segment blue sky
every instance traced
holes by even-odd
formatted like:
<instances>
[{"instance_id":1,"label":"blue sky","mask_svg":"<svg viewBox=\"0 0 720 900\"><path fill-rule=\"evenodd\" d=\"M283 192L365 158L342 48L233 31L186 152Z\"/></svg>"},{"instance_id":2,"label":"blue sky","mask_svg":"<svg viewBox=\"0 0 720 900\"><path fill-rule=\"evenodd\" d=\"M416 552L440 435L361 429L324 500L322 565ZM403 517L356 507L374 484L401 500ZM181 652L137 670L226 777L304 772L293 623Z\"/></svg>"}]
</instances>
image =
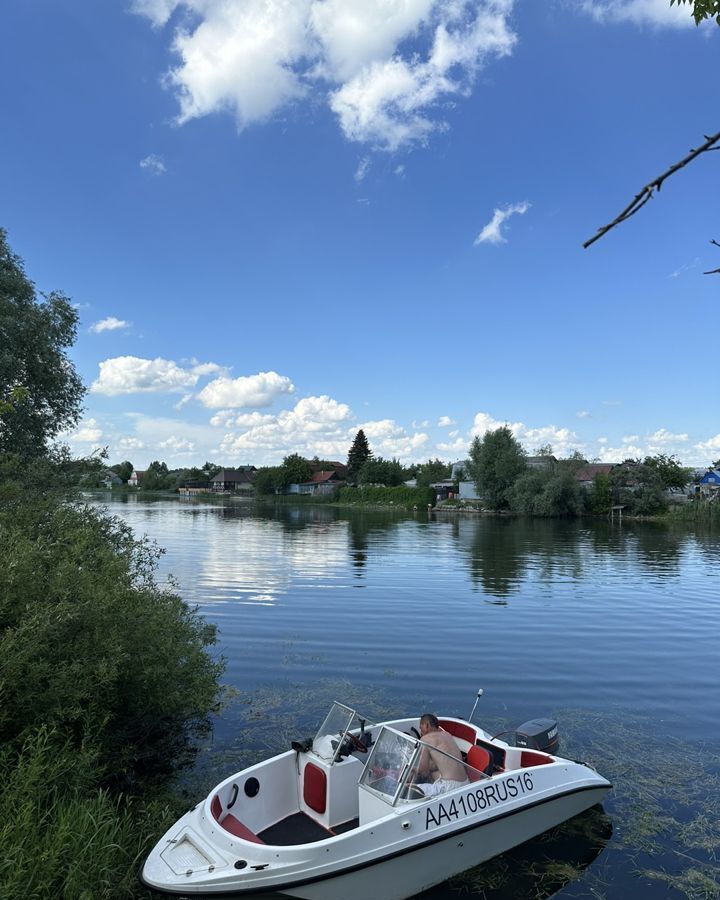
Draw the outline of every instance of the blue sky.
<instances>
[{"instance_id":1,"label":"blue sky","mask_svg":"<svg viewBox=\"0 0 720 900\"><path fill-rule=\"evenodd\" d=\"M645 209L586 251L581 243L617 214L641 187L719 128L713 105L720 32L714 23L696 29L685 8L669 10L669 0L131 0L5 0L2 11L0 221L40 291L62 289L77 303L82 319L73 359L89 387L84 420L66 439L77 453L107 445L112 463L129 458L139 469L159 458L173 466L278 462L290 451L343 460L357 428L363 427L376 454L410 461L463 458L472 435L508 422L529 451L549 442L559 456L575 449L606 462L655 452L676 453L685 464L705 465L720 457L720 428L714 398L718 277L701 273L718 266L717 155L709 153L672 178Z\"/></svg>"}]
</instances>

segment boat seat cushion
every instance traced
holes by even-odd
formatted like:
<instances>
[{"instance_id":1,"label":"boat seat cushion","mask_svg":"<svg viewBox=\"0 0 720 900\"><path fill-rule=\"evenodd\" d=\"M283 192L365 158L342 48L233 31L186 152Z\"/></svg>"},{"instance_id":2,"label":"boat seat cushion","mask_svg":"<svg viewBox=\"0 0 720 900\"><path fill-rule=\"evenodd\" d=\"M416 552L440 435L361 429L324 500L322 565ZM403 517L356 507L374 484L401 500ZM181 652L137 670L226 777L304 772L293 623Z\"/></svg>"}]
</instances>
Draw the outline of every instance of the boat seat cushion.
<instances>
[{"instance_id":1,"label":"boat seat cushion","mask_svg":"<svg viewBox=\"0 0 720 900\"><path fill-rule=\"evenodd\" d=\"M456 738L467 741L471 745L475 744L477 733L475 729L472 725L445 720L439 720L440 726L447 732Z\"/></svg>"},{"instance_id":2,"label":"boat seat cushion","mask_svg":"<svg viewBox=\"0 0 720 900\"><path fill-rule=\"evenodd\" d=\"M468 770L468 777L470 781L477 781L481 777L480 773L491 774L493 767L493 760L491 755L485 748L478 746L474 746L469 749L467 756L467 765L473 768Z\"/></svg>"},{"instance_id":3,"label":"boat seat cushion","mask_svg":"<svg viewBox=\"0 0 720 900\"><path fill-rule=\"evenodd\" d=\"M236 818L232 814L228 813L223 819L221 823L222 828L237 837L247 841L263 844L265 842Z\"/></svg>"},{"instance_id":4,"label":"boat seat cushion","mask_svg":"<svg viewBox=\"0 0 720 900\"><path fill-rule=\"evenodd\" d=\"M324 771L313 763L309 762L305 767L304 771L303 790L303 798L308 807L320 814L324 814L326 810L327 779Z\"/></svg>"}]
</instances>

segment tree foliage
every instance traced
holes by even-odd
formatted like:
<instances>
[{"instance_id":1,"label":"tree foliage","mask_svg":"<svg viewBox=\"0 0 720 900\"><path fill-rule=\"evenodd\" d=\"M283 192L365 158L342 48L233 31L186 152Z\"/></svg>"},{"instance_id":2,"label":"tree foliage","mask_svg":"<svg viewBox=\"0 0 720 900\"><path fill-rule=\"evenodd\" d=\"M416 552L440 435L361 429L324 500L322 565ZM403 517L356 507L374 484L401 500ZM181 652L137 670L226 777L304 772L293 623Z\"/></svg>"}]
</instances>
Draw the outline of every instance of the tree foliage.
<instances>
[{"instance_id":1,"label":"tree foliage","mask_svg":"<svg viewBox=\"0 0 720 900\"><path fill-rule=\"evenodd\" d=\"M697 26L704 20L714 18L718 25L720 25L720 0L670 0L670 5L691 5L691 13Z\"/></svg>"},{"instance_id":2,"label":"tree foliage","mask_svg":"<svg viewBox=\"0 0 720 900\"><path fill-rule=\"evenodd\" d=\"M372 457L372 452L363 429L359 429L349 450L347 462L348 475L348 479L353 482L357 481L360 470L365 462Z\"/></svg>"},{"instance_id":3,"label":"tree foliage","mask_svg":"<svg viewBox=\"0 0 720 900\"><path fill-rule=\"evenodd\" d=\"M563 517L579 515L583 509L583 500L580 487L572 472L568 470L553 470L542 468L529 468L520 474L506 494L512 510L529 515L543 517Z\"/></svg>"},{"instance_id":4,"label":"tree foliage","mask_svg":"<svg viewBox=\"0 0 720 900\"><path fill-rule=\"evenodd\" d=\"M134 469L133 463L127 460L110 467L125 483L127 483Z\"/></svg>"},{"instance_id":5,"label":"tree foliage","mask_svg":"<svg viewBox=\"0 0 720 900\"><path fill-rule=\"evenodd\" d=\"M43 459L32 465L6 455L0 459L0 534L5 554L0 576L0 742L18 747L40 726L53 728L76 749L92 751L97 782L132 791L167 776L192 753L193 739L207 724L206 717L218 698L217 679L223 667L208 654L216 633L172 591L160 587L154 578L158 551L145 540L136 541L127 525L92 508L66 500L62 494L34 487L60 481L56 466Z\"/></svg>"},{"instance_id":6,"label":"tree foliage","mask_svg":"<svg viewBox=\"0 0 720 900\"><path fill-rule=\"evenodd\" d=\"M405 478L405 471L398 459L387 460L382 457L370 457L364 462L359 471L357 479L359 484L363 485L376 484L391 487L402 485Z\"/></svg>"},{"instance_id":7,"label":"tree foliage","mask_svg":"<svg viewBox=\"0 0 720 900\"><path fill-rule=\"evenodd\" d=\"M8 247L5 230L0 229L0 452L18 453L27 458L43 454L49 442L61 432L75 425L79 419L85 390L67 355L67 351L75 339L78 316L67 297L56 291L39 300L33 284L25 274L21 260Z\"/></svg>"},{"instance_id":8,"label":"tree foliage","mask_svg":"<svg viewBox=\"0 0 720 900\"><path fill-rule=\"evenodd\" d=\"M312 475L312 469L308 460L300 455L296 453L286 456L283 461L284 479L284 486L291 484L299 484L310 481Z\"/></svg>"},{"instance_id":9,"label":"tree foliage","mask_svg":"<svg viewBox=\"0 0 720 900\"><path fill-rule=\"evenodd\" d=\"M467 466L467 473L474 483L478 494L490 509L504 509L509 507L509 493L519 475L526 470L526 453L506 425L493 431L486 432L482 439L476 436L471 444Z\"/></svg>"},{"instance_id":10,"label":"tree foliage","mask_svg":"<svg viewBox=\"0 0 720 900\"><path fill-rule=\"evenodd\" d=\"M415 469L415 475L418 486L428 486L434 483L450 478L451 472L451 465L442 461L438 458L433 459L428 459L427 462L417 465Z\"/></svg>"}]
</instances>

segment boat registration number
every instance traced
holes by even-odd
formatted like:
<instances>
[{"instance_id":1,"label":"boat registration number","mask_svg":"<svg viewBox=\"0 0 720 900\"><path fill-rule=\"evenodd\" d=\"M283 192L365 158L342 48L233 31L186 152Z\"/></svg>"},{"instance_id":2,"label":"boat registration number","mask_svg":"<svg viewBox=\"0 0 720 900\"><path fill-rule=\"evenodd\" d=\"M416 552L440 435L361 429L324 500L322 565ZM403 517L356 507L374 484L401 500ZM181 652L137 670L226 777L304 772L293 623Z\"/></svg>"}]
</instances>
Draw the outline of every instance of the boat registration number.
<instances>
[{"instance_id":1,"label":"boat registration number","mask_svg":"<svg viewBox=\"0 0 720 900\"><path fill-rule=\"evenodd\" d=\"M508 800L533 792L534 786L531 774L526 772L508 777L496 783L484 785L468 793L459 796L448 801L441 801L436 808L428 807L426 811L426 830L439 826L446 822L450 822L503 803Z\"/></svg>"}]
</instances>

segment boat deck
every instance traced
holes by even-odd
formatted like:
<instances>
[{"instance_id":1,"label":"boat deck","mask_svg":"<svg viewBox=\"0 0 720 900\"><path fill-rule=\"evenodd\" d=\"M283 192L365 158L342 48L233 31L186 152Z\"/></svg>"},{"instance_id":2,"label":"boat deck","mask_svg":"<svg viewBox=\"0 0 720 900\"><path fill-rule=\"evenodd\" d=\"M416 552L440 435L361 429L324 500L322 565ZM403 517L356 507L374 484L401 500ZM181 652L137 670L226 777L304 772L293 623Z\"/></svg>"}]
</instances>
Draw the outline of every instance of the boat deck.
<instances>
[{"instance_id":1,"label":"boat deck","mask_svg":"<svg viewBox=\"0 0 720 900\"><path fill-rule=\"evenodd\" d=\"M258 834L259 838L266 844L278 846L284 846L315 842L346 832L358 827L359 823L357 818L336 826L331 830L326 829L304 813L295 813L276 823Z\"/></svg>"}]
</instances>

